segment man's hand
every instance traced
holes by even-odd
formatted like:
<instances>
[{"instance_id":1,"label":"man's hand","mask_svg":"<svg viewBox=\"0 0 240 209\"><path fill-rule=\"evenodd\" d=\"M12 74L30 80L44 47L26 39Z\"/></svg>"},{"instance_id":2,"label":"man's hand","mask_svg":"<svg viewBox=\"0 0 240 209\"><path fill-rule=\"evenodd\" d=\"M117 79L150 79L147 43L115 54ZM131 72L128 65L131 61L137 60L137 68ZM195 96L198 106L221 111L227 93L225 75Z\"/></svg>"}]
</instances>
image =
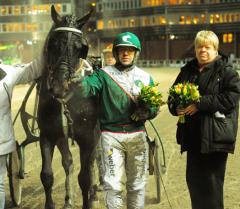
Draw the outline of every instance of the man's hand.
<instances>
[{"instance_id":1,"label":"man's hand","mask_svg":"<svg viewBox=\"0 0 240 209\"><path fill-rule=\"evenodd\" d=\"M74 84L80 84L84 78L81 74L75 74L71 79L71 83Z\"/></svg>"},{"instance_id":2,"label":"man's hand","mask_svg":"<svg viewBox=\"0 0 240 209\"><path fill-rule=\"evenodd\" d=\"M137 107L135 111L132 116L131 115L132 120L136 121L140 121L145 122L147 120L152 118L150 110L146 107Z\"/></svg>"}]
</instances>

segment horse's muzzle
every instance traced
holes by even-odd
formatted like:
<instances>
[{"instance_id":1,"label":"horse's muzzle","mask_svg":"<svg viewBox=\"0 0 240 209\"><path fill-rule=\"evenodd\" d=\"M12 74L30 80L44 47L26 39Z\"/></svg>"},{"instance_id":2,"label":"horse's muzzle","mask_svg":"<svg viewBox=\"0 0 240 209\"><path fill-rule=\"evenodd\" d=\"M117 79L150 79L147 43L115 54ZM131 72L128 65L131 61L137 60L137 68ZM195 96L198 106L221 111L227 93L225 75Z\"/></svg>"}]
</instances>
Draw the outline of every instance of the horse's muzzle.
<instances>
[{"instance_id":1,"label":"horse's muzzle","mask_svg":"<svg viewBox=\"0 0 240 209\"><path fill-rule=\"evenodd\" d=\"M67 93L69 90L69 86L67 81L60 82L56 81L54 81L53 84L50 89L52 95L57 98L64 98Z\"/></svg>"}]
</instances>

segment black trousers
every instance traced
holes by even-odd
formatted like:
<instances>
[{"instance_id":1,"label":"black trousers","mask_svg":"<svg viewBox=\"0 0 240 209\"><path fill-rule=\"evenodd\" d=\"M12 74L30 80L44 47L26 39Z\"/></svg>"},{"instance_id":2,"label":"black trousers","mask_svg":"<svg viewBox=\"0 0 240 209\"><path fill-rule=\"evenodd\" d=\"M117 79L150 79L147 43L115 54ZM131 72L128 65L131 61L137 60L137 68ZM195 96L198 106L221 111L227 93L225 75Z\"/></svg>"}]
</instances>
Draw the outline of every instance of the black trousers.
<instances>
[{"instance_id":1,"label":"black trousers","mask_svg":"<svg viewBox=\"0 0 240 209\"><path fill-rule=\"evenodd\" d=\"M228 154L226 153L220 152L205 154L196 153L187 151L187 157L186 180L190 195L192 205L192 209L224 209L223 191L224 179L225 175L226 165Z\"/></svg>"}]
</instances>

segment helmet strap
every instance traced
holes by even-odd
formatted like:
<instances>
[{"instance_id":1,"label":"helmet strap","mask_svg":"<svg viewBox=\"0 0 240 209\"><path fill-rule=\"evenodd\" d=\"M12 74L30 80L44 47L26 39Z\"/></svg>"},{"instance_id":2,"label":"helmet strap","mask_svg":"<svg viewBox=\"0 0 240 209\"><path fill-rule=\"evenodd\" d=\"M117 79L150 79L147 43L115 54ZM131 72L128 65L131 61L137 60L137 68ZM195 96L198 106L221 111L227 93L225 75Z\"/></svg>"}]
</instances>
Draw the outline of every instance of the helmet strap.
<instances>
[{"instance_id":1,"label":"helmet strap","mask_svg":"<svg viewBox=\"0 0 240 209\"><path fill-rule=\"evenodd\" d=\"M120 71L129 71L133 69L135 65L133 63L129 65L123 65L122 63L118 62L115 63L117 64L113 65Z\"/></svg>"}]
</instances>

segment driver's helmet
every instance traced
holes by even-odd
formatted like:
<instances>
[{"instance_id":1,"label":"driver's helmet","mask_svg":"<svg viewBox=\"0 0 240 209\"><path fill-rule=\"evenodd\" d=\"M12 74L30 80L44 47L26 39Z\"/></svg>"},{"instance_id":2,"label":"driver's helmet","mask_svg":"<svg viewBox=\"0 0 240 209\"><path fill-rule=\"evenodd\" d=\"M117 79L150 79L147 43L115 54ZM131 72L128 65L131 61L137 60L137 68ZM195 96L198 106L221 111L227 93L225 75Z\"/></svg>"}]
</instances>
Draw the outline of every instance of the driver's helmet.
<instances>
[{"instance_id":1,"label":"driver's helmet","mask_svg":"<svg viewBox=\"0 0 240 209\"><path fill-rule=\"evenodd\" d=\"M139 53L141 50L141 44L137 36L134 34L130 32L126 32L118 34L113 42L113 54L115 58L117 54L116 53L116 48L120 46L130 46L136 48L136 49Z\"/></svg>"}]
</instances>

